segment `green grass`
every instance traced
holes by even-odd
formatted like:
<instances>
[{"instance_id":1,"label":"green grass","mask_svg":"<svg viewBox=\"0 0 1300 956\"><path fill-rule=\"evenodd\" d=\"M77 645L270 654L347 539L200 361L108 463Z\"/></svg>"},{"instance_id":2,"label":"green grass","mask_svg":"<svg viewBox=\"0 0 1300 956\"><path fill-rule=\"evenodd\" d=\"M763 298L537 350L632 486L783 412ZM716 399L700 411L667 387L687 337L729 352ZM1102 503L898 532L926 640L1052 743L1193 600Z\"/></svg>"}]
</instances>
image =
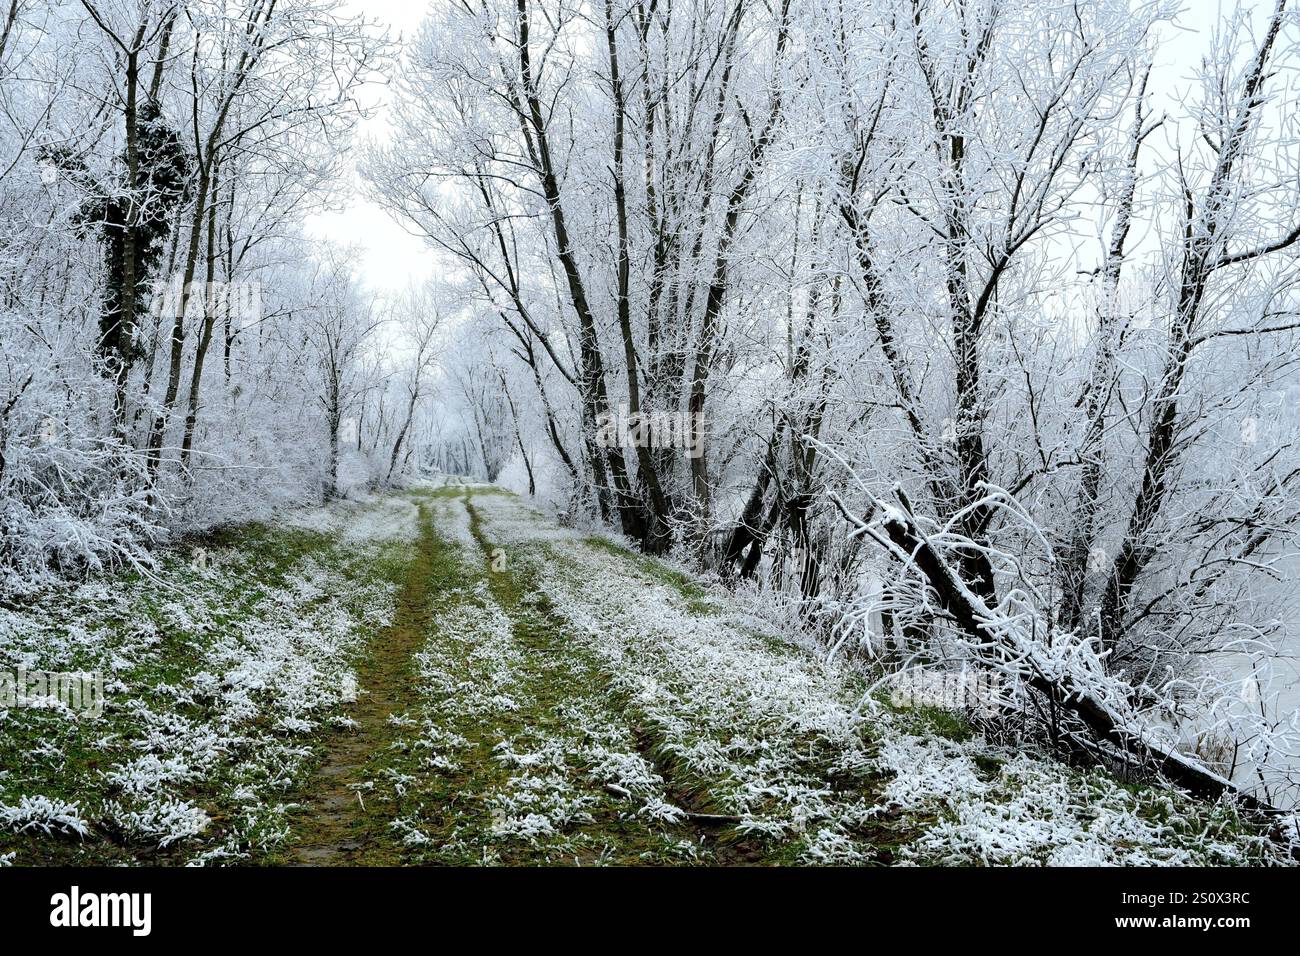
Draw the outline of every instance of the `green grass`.
<instances>
[{"instance_id":1,"label":"green grass","mask_svg":"<svg viewBox=\"0 0 1300 956\"><path fill-rule=\"evenodd\" d=\"M23 709L11 710L0 723L0 804L16 804L21 797L37 794L76 804L92 829L87 837L0 830L0 856L13 851L16 864L75 864L180 863L238 829L248 844L247 860L265 858L261 843L273 844L284 822L276 804L291 797L242 742L230 743L199 779L177 785L169 795L188 800L208 813L212 823L202 836L165 848L121 832L111 822L110 804L123 796L104 774L122 762L142 755L146 730L139 715L122 706L125 700L138 700L161 719L204 723L213 715L211 702L198 695L188 703L177 701L166 689L185 686L202 668L203 654L218 636L257 622L258 606L271 589L280 588L309 560L340 569L353 580L378 583L390 579L405 559L399 552L343 549L328 535L305 530L248 524L185 540L162 555L152 581L130 572L95 579L113 598L106 602L79 602L73 585L37 596L12 609L61 633L80 628L104 632L103 648L39 666L51 670L105 670L106 659L120 651L128 657L128 667L105 674L123 686L107 690L103 716L76 720L51 712ZM221 573L204 575L191 564L195 548L201 547L218 563ZM261 808L231 799L238 787L255 789L270 800ZM323 722L316 731L283 742L286 747L309 746L332 731ZM247 728L251 734L272 735L269 722L258 716ZM144 628L157 637L143 646L132 637Z\"/></svg>"}]
</instances>

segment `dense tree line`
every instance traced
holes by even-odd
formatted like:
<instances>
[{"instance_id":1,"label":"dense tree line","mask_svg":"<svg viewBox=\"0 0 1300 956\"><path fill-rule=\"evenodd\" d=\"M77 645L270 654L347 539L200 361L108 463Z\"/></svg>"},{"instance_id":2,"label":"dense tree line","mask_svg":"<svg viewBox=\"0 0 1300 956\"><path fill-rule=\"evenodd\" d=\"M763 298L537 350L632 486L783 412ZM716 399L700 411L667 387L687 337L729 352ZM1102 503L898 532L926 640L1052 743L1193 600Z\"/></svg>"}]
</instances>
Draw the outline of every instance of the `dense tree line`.
<instances>
[{"instance_id":1,"label":"dense tree line","mask_svg":"<svg viewBox=\"0 0 1300 956\"><path fill-rule=\"evenodd\" d=\"M566 507L613 523L652 552L679 548L735 580L758 578L794 600L804 620L840 650L992 669L1011 678L1020 715L1061 744L1119 759L1184 748L1204 762L1188 774L1215 790L1217 772L1274 790L1295 730L1294 701L1280 705L1268 673L1294 632L1297 342L1296 18L1284 3L1222 18L1191 86L1156 67L1177 7L1104 0L1039 4L936 0L719 2L489 0L439 5L403 60L393 139L372 151L366 166L380 200L444 253L510 400L529 409L523 453ZM654 442L643 427L658 416L688 421L693 441ZM467 395L473 409L501 400Z\"/></svg>"},{"instance_id":2,"label":"dense tree line","mask_svg":"<svg viewBox=\"0 0 1300 956\"><path fill-rule=\"evenodd\" d=\"M0 582L20 590L55 572L148 561L148 544L172 530L270 514L277 507L337 494L351 485L396 480L411 468L428 396L432 322L400 301L378 303L361 290L351 250L329 247L304 233L305 217L329 207L347 170L363 84L376 80L391 50L385 33L333 0L250 0L246 3L152 0L9 0L0 45L0 545Z\"/></svg>"}]
</instances>

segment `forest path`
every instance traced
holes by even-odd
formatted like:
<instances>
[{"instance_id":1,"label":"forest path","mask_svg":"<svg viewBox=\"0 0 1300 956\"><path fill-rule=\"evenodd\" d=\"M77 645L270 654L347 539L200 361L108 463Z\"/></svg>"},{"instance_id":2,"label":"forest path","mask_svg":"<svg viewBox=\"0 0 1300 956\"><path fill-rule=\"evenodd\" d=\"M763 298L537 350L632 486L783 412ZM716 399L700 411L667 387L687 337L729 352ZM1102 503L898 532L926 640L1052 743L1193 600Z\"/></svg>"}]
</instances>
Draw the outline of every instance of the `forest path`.
<instances>
[{"instance_id":1,"label":"forest path","mask_svg":"<svg viewBox=\"0 0 1300 956\"><path fill-rule=\"evenodd\" d=\"M351 714L358 727L332 736L296 824L297 842L287 855L299 864L763 863L822 858L888 863L901 836L889 819L874 817L881 784L867 722L853 711L860 688L839 680L692 576L607 539L564 528L499 488L459 483L415 488L405 493L419 504L420 537L389 627L378 635L358 672L363 693Z\"/></svg>"},{"instance_id":2,"label":"forest path","mask_svg":"<svg viewBox=\"0 0 1300 956\"><path fill-rule=\"evenodd\" d=\"M376 636L357 668L360 695L348 715L356 724L325 741L322 762L304 788L306 798L294 821L295 840L285 856L293 865L360 866L406 863L677 862L698 858L714 827L663 803L662 819L628 810L630 790L591 772L590 765L569 766L562 748L574 744L573 726L581 723L586 756L637 764L640 776L655 777L649 763L636 752L637 738L600 694L602 682L564 651L563 627L529 591L527 581L483 532L472 498L495 492L453 480L441 488L417 490L419 538L399 592L392 623ZM743 850L726 849L725 859L744 861Z\"/></svg>"},{"instance_id":3,"label":"forest path","mask_svg":"<svg viewBox=\"0 0 1300 956\"><path fill-rule=\"evenodd\" d=\"M358 665L359 696L349 715L356 726L329 736L324 749L324 758L307 787L311 797L295 826L301 837L289 852L289 862L296 865L381 865L399 862L390 833L390 820L378 806L366 807L363 793L372 786L366 772L373 755L391 746L396 735L390 717L405 709L411 686L411 656L426 636L431 620L432 561L436 542L429 512L423 505L418 511L419 536L414 556L408 565L391 624L376 636L368 653Z\"/></svg>"},{"instance_id":4,"label":"forest path","mask_svg":"<svg viewBox=\"0 0 1300 956\"><path fill-rule=\"evenodd\" d=\"M735 594L672 563L635 553L615 537L563 526L498 487L432 481L397 493L362 497L288 515L281 522L228 528L203 538L204 562L185 546L159 554L159 578L121 575L50 590L27 606L0 606L0 664L35 660L63 672L108 671L110 696L98 720L72 720L49 708L19 707L0 718L0 864L245 863L319 865L443 864L922 863L1206 864L1276 862L1277 858L1228 807L1187 802L1157 788L1133 788L1098 772L1080 773L1025 748L997 746L950 711L867 702L870 676L829 662L767 596Z\"/></svg>"},{"instance_id":5,"label":"forest path","mask_svg":"<svg viewBox=\"0 0 1300 956\"><path fill-rule=\"evenodd\" d=\"M402 493L399 512L419 522L419 536L394 581L401 581L395 613L357 668L363 693L351 714L357 726L327 739L324 761L308 786L289 859L315 865L668 864L970 862L1193 861L1206 834L1234 826L1230 817L1190 815L1179 824L1187 839L1177 846L1149 800L1095 774L1083 777L1059 765L989 744L953 713L863 708L868 678L806 649L736 596L670 563L633 552L612 537L561 526L508 492L492 486L457 483L418 486Z\"/></svg>"}]
</instances>

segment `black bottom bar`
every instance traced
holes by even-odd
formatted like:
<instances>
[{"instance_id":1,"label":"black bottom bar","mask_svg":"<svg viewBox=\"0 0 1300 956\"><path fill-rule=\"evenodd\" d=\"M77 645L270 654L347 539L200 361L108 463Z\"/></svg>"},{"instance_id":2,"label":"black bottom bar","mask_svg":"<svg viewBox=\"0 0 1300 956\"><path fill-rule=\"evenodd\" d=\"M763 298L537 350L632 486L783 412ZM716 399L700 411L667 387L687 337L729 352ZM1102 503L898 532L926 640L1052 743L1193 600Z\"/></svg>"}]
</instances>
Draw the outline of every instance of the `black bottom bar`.
<instances>
[{"instance_id":1,"label":"black bottom bar","mask_svg":"<svg viewBox=\"0 0 1300 956\"><path fill-rule=\"evenodd\" d=\"M1291 930L1300 893L1300 870L721 870L311 870L16 869L0 871L0 918L11 940L34 934L129 942L165 941L169 944L269 941L378 942L412 938L458 949L455 939L499 943L504 939L605 940L613 951L647 936L695 942L703 935L734 941L755 936L773 943L772 928L794 928L804 940L832 933L880 939L879 932L913 934L918 943L947 939L976 941L1031 933L1042 942L1137 937L1151 940L1194 933L1227 945L1251 932ZM98 898L102 894L149 894L147 912L142 897ZM115 921L122 925L108 927L70 924Z\"/></svg>"}]
</instances>

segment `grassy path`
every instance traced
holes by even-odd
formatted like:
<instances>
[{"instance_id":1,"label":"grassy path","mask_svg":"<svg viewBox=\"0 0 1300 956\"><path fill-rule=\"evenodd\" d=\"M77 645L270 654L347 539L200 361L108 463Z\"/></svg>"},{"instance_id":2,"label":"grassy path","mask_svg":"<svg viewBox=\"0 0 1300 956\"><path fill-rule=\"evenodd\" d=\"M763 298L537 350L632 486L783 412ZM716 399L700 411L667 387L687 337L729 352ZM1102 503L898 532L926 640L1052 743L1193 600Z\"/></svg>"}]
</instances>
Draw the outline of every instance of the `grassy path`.
<instances>
[{"instance_id":1,"label":"grassy path","mask_svg":"<svg viewBox=\"0 0 1300 956\"><path fill-rule=\"evenodd\" d=\"M528 571L484 535L468 489L449 487L428 493L426 507L435 517L425 570L433 581L424 643L412 657L407 707L391 716L396 735L385 747L374 747L365 772L377 786L368 800L390 819L391 843L402 862L422 864L535 863L668 863L713 859L702 827L668 803L654 768L638 753L636 732L626 724L591 663L571 651L570 636L529 579ZM630 773L637 787L616 783Z\"/></svg>"},{"instance_id":2,"label":"grassy path","mask_svg":"<svg viewBox=\"0 0 1300 956\"><path fill-rule=\"evenodd\" d=\"M691 576L602 539L562 528L500 489L474 486L440 488L428 496L448 588L437 598L427 642L416 654L409 730L388 753L393 813L407 863L652 864L979 862L1019 863L1244 860L1257 849L1230 813L1185 804L1172 812L1161 793L1123 788L1101 774L1081 775L1036 755L991 746L951 713L865 714L858 705L864 685L852 672L829 668Z\"/></svg>"},{"instance_id":3,"label":"grassy path","mask_svg":"<svg viewBox=\"0 0 1300 956\"><path fill-rule=\"evenodd\" d=\"M379 865L396 862L387 819L379 807L365 805L363 793L367 788L367 771L373 755L391 746L395 736L391 715L402 710L411 690L411 656L427 636L431 619L431 593L436 540L427 508L418 508L419 538L414 555L407 568L391 625L377 635L358 669L359 696L351 715L355 726L333 736L325 743L323 761L306 788L310 798L305 811L296 822L296 830L303 835L290 852L289 861L299 865Z\"/></svg>"},{"instance_id":4,"label":"grassy path","mask_svg":"<svg viewBox=\"0 0 1300 956\"><path fill-rule=\"evenodd\" d=\"M576 713L582 711L581 732L591 734L593 719L611 739L622 758L635 761L653 784L655 799L682 812L656 821L637 814L632 791L606 778L580 746L563 765L572 787L590 801L589 820L578 821L565 840L600 848L596 854L577 852L573 862L679 862L683 853L696 862L737 862L758 858L752 847L738 848L717 841L722 819L686 808L692 797L686 788L673 786L666 763L658 762L643 728L631 724L593 660L576 647L565 621L539 589L528 562L509 562L510 549L491 539L469 488L463 496L471 533L487 561L489 590L511 620L513 635L527 657L535 704L526 716L528 732L540 742L564 740Z\"/></svg>"},{"instance_id":5,"label":"grassy path","mask_svg":"<svg viewBox=\"0 0 1300 956\"><path fill-rule=\"evenodd\" d=\"M1030 750L993 746L952 713L862 709L863 677L797 648L776 624L680 568L633 553L611 539L564 528L499 488L455 484L426 486L287 516L282 524L236 527L202 539L203 561L179 548L162 556L155 577L107 576L0 607L0 666L105 673L105 710L100 718L80 718L49 708L0 709L0 865L157 863L349 865L1072 863L1250 863L1274 860L1273 851L1227 808L1202 805L1067 768Z\"/></svg>"}]
</instances>

